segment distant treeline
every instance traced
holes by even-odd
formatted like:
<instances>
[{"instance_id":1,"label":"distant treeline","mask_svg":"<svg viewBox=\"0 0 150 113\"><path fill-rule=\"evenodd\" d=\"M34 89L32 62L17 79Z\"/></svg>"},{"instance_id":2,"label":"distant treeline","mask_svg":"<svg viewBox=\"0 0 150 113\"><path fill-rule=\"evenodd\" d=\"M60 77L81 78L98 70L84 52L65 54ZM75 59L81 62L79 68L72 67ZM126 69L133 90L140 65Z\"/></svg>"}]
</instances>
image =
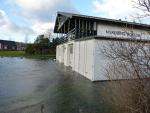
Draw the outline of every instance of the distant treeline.
<instances>
[{"instance_id":1,"label":"distant treeline","mask_svg":"<svg viewBox=\"0 0 150 113\"><path fill-rule=\"evenodd\" d=\"M28 44L25 50L25 53L28 54L33 54L31 55L35 54L39 54L41 55L44 54L42 55L47 54L55 54L56 52L56 46L58 43L58 38L53 39L51 43L49 39L49 38L44 37L44 35L39 35L36 40L35 40L33 44Z\"/></svg>"}]
</instances>

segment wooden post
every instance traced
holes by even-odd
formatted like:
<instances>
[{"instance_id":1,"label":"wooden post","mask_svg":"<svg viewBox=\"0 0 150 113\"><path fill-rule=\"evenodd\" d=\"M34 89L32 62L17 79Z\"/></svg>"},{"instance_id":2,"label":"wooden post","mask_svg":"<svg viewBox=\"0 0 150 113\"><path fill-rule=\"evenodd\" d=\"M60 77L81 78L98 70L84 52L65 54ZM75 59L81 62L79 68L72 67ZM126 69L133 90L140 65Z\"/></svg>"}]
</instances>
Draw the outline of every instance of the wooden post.
<instances>
[{"instance_id":1,"label":"wooden post","mask_svg":"<svg viewBox=\"0 0 150 113\"><path fill-rule=\"evenodd\" d=\"M89 36L91 36L91 21L89 21Z\"/></svg>"},{"instance_id":2,"label":"wooden post","mask_svg":"<svg viewBox=\"0 0 150 113\"><path fill-rule=\"evenodd\" d=\"M92 37L94 34L94 22L92 20Z\"/></svg>"},{"instance_id":3,"label":"wooden post","mask_svg":"<svg viewBox=\"0 0 150 113\"><path fill-rule=\"evenodd\" d=\"M65 23L64 25L64 35L65 33Z\"/></svg>"},{"instance_id":4,"label":"wooden post","mask_svg":"<svg viewBox=\"0 0 150 113\"><path fill-rule=\"evenodd\" d=\"M78 33L77 22L77 18L75 18L75 37L78 38Z\"/></svg>"},{"instance_id":5,"label":"wooden post","mask_svg":"<svg viewBox=\"0 0 150 113\"><path fill-rule=\"evenodd\" d=\"M85 30L86 34L86 38L87 36L87 19L86 22L86 28Z\"/></svg>"},{"instance_id":6,"label":"wooden post","mask_svg":"<svg viewBox=\"0 0 150 113\"><path fill-rule=\"evenodd\" d=\"M81 30L80 21L80 17L79 20L79 28L78 30L79 34L79 38L81 35Z\"/></svg>"},{"instance_id":7,"label":"wooden post","mask_svg":"<svg viewBox=\"0 0 150 113\"><path fill-rule=\"evenodd\" d=\"M84 37L84 20L82 20L82 37Z\"/></svg>"},{"instance_id":8,"label":"wooden post","mask_svg":"<svg viewBox=\"0 0 150 113\"><path fill-rule=\"evenodd\" d=\"M70 25L70 20L68 20L68 31L69 33Z\"/></svg>"}]
</instances>

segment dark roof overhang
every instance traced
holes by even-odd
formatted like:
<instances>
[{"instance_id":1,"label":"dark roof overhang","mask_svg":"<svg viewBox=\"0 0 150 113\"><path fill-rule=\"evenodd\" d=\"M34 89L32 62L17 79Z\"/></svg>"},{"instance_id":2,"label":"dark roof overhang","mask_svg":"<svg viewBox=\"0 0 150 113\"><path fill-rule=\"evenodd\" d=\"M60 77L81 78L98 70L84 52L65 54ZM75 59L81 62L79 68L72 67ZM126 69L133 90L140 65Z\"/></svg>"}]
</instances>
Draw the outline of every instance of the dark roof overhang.
<instances>
[{"instance_id":1,"label":"dark roof overhang","mask_svg":"<svg viewBox=\"0 0 150 113\"><path fill-rule=\"evenodd\" d=\"M139 29L143 29L150 30L150 25L144 24L133 22L124 21L120 20L110 19L98 17L83 15L70 13L64 12L58 12L57 15L55 23L54 32L54 33L58 33L58 31L64 24L68 19L78 18L82 18L83 20L83 18L87 20L90 20L101 23L106 24L116 25L121 26L126 26L135 28Z\"/></svg>"},{"instance_id":2,"label":"dark roof overhang","mask_svg":"<svg viewBox=\"0 0 150 113\"><path fill-rule=\"evenodd\" d=\"M54 33L58 33L59 30L69 18L72 18L72 15L68 13L62 12L58 12L57 15L55 23L54 32Z\"/></svg>"}]
</instances>

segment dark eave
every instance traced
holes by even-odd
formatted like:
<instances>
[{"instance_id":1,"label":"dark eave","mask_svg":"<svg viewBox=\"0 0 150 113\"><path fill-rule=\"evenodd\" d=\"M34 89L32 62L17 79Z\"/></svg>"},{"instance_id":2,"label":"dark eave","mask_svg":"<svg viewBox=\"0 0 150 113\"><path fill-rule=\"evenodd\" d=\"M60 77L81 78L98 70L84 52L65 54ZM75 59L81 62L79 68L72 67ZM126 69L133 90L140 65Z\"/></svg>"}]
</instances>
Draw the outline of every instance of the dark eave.
<instances>
[{"instance_id":1,"label":"dark eave","mask_svg":"<svg viewBox=\"0 0 150 113\"><path fill-rule=\"evenodd\" d=\"M57 30L61 28L66 21L70 18L72 18L72 15L69 13L62 12L58 12L57 15L55 23L54 32L55 33L57 33ZM63 21L62 19L61 24L59 23L60 19L58 18L63 17Z\"/></svg>"},{"instance_id":2,"label":"dark eave","mask_svg":"<svg viewBox=\"0 0 150 113\"><path fill-rule=\"evenodd\" d=\"M4 45L15 46L16 46L16 43L13 41L4 40L0 40L0 43Z\"/></svg>"}]
</instances>

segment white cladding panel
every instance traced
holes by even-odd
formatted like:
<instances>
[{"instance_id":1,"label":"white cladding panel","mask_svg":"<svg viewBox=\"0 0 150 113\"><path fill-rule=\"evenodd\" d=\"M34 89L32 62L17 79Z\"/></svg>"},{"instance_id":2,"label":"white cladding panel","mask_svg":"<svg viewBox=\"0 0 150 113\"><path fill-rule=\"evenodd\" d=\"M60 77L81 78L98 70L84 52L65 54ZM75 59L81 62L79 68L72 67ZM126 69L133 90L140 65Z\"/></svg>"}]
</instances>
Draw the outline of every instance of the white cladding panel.
<instances>
[{"instance_id":1,"label":"white cladding panel","mask_svg":"<svg viewBox=\"0 0 150 113\"><path fill-rule=\"evenodd\" d=\"M60 48L60 63L64 63L64 45L61 45Z\"/></svg>"},{"instance_id":2,"label":"white cladding panel","mask_svg":"<svg viewBox=\"0 0 150 113\"><path fill-rule=\"evenodd\" d=\"M95 53L94 57L95 55L94 62L94 81L101 80L109 80L109 78L107 76L107 71L106 71L109 67L111 63L112 65L112 60L106 57L103 52L105 46L106 47L111 45L109 45L111 42L111 40L96 40L95 38ZM114 77L110 79L114 80L123 79L128 79L126 78L121 77L123 76L117 77L119 76L112 76ZM126 43L128 42L123 42Z\"/></svg>"},{"instance_id":3,"label":"white cladding panel","mask_svg":"<svg viewBox=\"0 0 150 113\"><path fill-rule=\"evenodd\" d=\"M75 42L74 45L74 71L78 72L80 63L79 60L79 46L80 42Z\"/></svg>"},{"instance_id":4,"label":"white cladding panel","mask_svg":"<svg viewBox=\"0 0 150 113\"><path fill-rule=\"evenodd\" d=\"M56 54L56 60L59 62L61 62L62 57L61 52L61 45L58 45L56 49L57 49Z\"/></svg>"},{"instance_id":5,"label":"white cladding panel","mask_svg":"<svg viewBox=\"0 0 150 113\"><path fill-rule=\"evenodd\" d=\"M94 62L94 78L95 82L97 80L107 80L109 79L105 76L106 74L106 69L108 66L110 61L105 57L102 51L103 50L103 46L107 43L107 41L101 40L95 40L95 53L94 57L95 55Z\"/></svg>"},{"instance_id":6,"label":"white cladding panel","mask_svg":"<svg viewBox=\"0 0 150 113\"><path fill-rule=\"evenodd\" d=\"M108 80L109 78L107 77L107 73L106 68L107 70L110 66L111 63L112 65L112 60L106 57L103 52L104 48L105 47L109 47L111 42L111 40L96 40L95 38L95 53L94 57L95 55L94 62L94 81L99 80ZM128 79L131 77L127 76L123 76L119 75L121 76L115 76L115 75L109 79L115 80L124 79ZM128 42L123 42L126 43L130 43ZM115 42L114 40L113 42ZM132 76L131 78L133 78Z\"/></svg>"},{"instance_id":7,"label":"white cladding panel","mask_svg":"<svg viewBox=\"0 0 150 113\"><path fill-rule=\"evenodd\" d=\"M107 57L106 58L102 51L104 46L106 46L108 45L110 41L106 40L90 39L91 40L77 41L73 43L68 43L62 44L57 46L56 57L57 61L61 62L59 63L64 63L65 66L71 66L73 70L84 76L92 81L104 80L108 80L108 78L106 76L106 70L110 63L111 63L111 59L110 61ZM73 48L72 54L70 54L70 52L70 44ZM112 78L115 79L123 79L121 78ZM71 59L71 63L70 61Z\"/></svg>"},{"instance_id":8,"label":"white cladding panel","mask_svg":"<svg viewBox=\"0 0 150 113\"><path fill-rule=\"evenodd\" d=\"M56 47L56 60L61 63L64 63L65 66L69 66L73 67L74 57L74 51L71 55L70 52L70 46L68 45L73 45L73 42L69 42L67 43L61 44Z\"/></svg>"},{"instance_id":9,"label":"white cladding panel","mask_svg":"<svg viewBox=\"0 0 150 113\"><path fill-rule=\"evenodd\" d=\"M84 52L85 50L85 41L80 41L79 48L80 48L79 51L80 55L79 53L79 64L80 62L79 69L79 73L83 75L84 75L84 69L85 59L84 61L85 56Z\"/></svg>"},{"instance_id":10,"label":"white cladding panel","mask_svg":"<svg viewBox=\"0 0 150 113\"><path fill-rule=\"evenodd\" d=\"M129 38L144 39L150 39L150 30L146 31L147 30L136 29L118 26L113 25L109 25L98 23L97 26L97 35L100 36L116 37L121 38Z\"/></svg>"},{"instance_id":11,"label":"white cladding panel","mask_svg":"<svg viewBox=\"0 0 150 113\"><path fill-rule=\"evenodd\" d=\"M60 63L64 63L64 50L65 52L64 48L64 44L60 44L62 45L58 45L56 48L56 60L60 62Z\"/></svg>"},{"instance_id":12,"label":"white cladding panel","mask_svg":"<svg viewBox=\"0 0 150 113\"><path fill-rule=\"evenodd\" d=\"M91 40L77 41L73 43L68 43L62 44L57 46L56 58L60 63L64 63L65 66L71 66L73 70L79 73L92 81L104 80L108 80L108 78L106 76L106 70L109 66L111 62L111 60L110 60L106 57L105 56L102 51L103 51L103 47L108 45L111 41L107 40L89 39ZM70 46L74 47L73 48L73 53L70 54ZM123 79L121 78L112 78L115 79ZM123 42L126 43L128 42ZM70 61L71 59L71 63Z\"/></svg>"},{"instance_id":13,"label":"white cladding panel","mask_svg":"<svg viewBox=\"0 0 150 113\"><path fill-rule=\"evenodd\" d=\"M64 64L65 66L69 66L68 61L68 45L66 44L64 44Z\"/></svg>"},{"instance_id":14,"label":"white cladding panel","mask_svg":"<svg viewBox=\"0 0 150 113\"><path fill-rule=\"evenodd\" d=\"M91 80L93 80L94 72L93 66L94 64L94 39L92 40L87 40L75 42L74 50L75 58L74 62L75 64L74 70L87 78Z\"/></svg>"},{"instance_id":15,"label":"white cladding panel","mask_svg":"<svg viewBox=\"0 0 150 113\"><path fill-rule=\"evenodd\" d=\"M59 52L59 47L57 45L56 50L56 59L58 62Z\"/></svg>"},{"instance_id":16,"label":"white cladding panel","mask_svg":"<svg viewBox=\"0 0 150 113\"><path fill-rule=\"evenodd\" d=\"M68 59L69 63L68 61L69 65L69 66L73 67L73 61L74 61L73 57L74 59L73 54L73 44L68 44Z\"/></svg>"},{"instance_id":17,"label":"white cladding panel","mask_svg":"<svg viewBox=\"0 0 150 113\"><path fill-rule=\"evenodd\" d=\"M94 39L92 40L87 40L85 44L85 76L91 80L93 81L94 79L93 80L94 76Z\"/></svg>"}]
</instances>

